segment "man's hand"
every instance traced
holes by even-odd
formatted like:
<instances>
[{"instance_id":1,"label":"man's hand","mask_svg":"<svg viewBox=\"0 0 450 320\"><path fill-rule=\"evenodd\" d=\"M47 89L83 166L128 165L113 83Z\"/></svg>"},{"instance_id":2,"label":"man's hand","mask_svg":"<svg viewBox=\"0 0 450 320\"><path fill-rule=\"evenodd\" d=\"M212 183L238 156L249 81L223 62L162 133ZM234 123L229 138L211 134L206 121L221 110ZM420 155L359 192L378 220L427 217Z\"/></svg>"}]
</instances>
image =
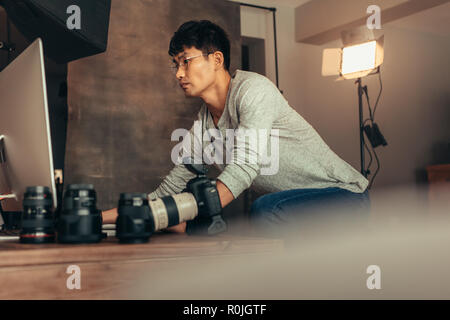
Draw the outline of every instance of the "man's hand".
<instances>
[{"instance_id":1,"label":"man's hand","mask_svg":"<svg viewBox=\"0 0 450 320\"><path fill-rule=\"evenodd\" d=\"M103 211L102 214L103 224L115 224L118 215L117 208L116 208L105 211ZM164 230L171 232L178 233L184 233L186 229L186 222L183 222L183 223L170 227Z\"/></svg>"},{"instance_id":2,"label":"man's hand","mask_svg":"<svg viewBox=\"0 0 450 320\"><path fill-rule=\"evenodd\" d=\"M105 211L103 211L102 214L103 224L115 224L118 215L117 210L117 208L116 208Z\"/></svg>"},{"instance_id":3,"label":"man's hand","mask_svg":"<svg viewBox=\"0 0 450 320\"><path fill-rule=\"evenodd\" d=\"M222 208L223 208L227 205L234 200L234 196L225 184L224 184L218 179L216 185L220 200ZM103 224L115 224L118 214L116 208L110 210L104 211L102 213L103 220ZM186 222L183 223L164 229L166 231L177 233L186 233Z\"/></svg>"},{"instance_id":4,"label":"man's hand","mask_svg":"<svg viewBox=\"0 0 450 320\"><path fill-rule=\"evenodd\" d=\"M185 233L186 231L186 222L184 222L182 223L165 229L163 230L171 232L176 233Z\"/></svg>"}]
</instances>

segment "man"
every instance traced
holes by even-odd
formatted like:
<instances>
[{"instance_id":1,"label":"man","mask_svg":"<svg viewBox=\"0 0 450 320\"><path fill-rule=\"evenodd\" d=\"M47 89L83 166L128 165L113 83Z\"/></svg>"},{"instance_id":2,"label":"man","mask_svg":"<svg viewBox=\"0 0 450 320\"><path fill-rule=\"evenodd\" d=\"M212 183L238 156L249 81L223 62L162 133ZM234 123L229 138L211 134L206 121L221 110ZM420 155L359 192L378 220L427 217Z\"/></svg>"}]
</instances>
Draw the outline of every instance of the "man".
<instances>
[{"instance_id":1,"label":"man","mask_svg":"<svg viewBox=\"0 0 450 320\"><path fill-rule=\"evenodd\" d=\"M237 71L232 77L229 72L230 64L230 44L226 34L220 27L208 21L188 21L181 25L170 41L169 55L173 57L175 75L186 97L200 97L204 102L197 117L202 129L201 138L206 130L217 129L225 137L225 131L232 129L236 132L254 131L258 133L258 143L251 143L236 134L231 149L234 160L224 164L220 163L216 164L222 172L217 179L217 189L222 207L226 206L250 186L267 194L257 199L252 205L251 218L255 225L269 228L290 221L289 215L300 214L312 204L341 199L362 205L366 201L368 180L334 153L325 143L318 134L287 102L272 82L265 77L251 72ZM153 199L181 192L194 175L182 164L177 164L155 191L149 194L149 198ZM261 157L268 150L272 151L272 162L276 162L275 170L269 170L263 173L264 164ZM104 213L104 222L114 222L117 215L115 209ZM168 229L178 232L186 232L186 222ZM194 138L195 124L189 133ZM250 156L257 161L245 161Z\"/></svg>"}]
</instances>

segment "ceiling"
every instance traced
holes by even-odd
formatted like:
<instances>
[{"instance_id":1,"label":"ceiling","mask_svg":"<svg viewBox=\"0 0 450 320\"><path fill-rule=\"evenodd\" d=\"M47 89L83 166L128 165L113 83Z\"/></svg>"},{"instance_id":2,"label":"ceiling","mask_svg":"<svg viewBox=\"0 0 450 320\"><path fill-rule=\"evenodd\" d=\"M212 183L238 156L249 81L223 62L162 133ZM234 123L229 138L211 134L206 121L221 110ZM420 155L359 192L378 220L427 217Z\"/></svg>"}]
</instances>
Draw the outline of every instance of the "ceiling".
<instances>
[{"instance_id":1,"label":"ceiling","mask_svg":"<svg viewBox=\"0 0 450 320\"><path fill-rule=\"evenodd\" d=\"M392 22L388 24L390 25L401 28L422 32L426 32L444 36L450 36L450 2L445 4L437 6ZM295 8L310 1L317 1L315 0L242 0L242 2L271 6L276 5ZM231 0L235 2L240 0Z\"/></svg>"},{"instance_id":2,"label":"ceiling","mask_svg":"<svg viewBox=\"0 0 450 320\"><path fill-rule=\"evenodd\" d=\"M295 8L307 2L311 1L313 0L274 0L276 1L271 1L275 4L283 6L293 7Z\"/></svg>"},{"instance_id":3,"label":"ceiling","mask_svg":"<svg viewBox=\"0 0 450 320\"><path fill-rule=\"evenodd\" d=\"M450 2L445 4L434 7L423 11L392 22L388 24L396 27L422 32L426 32L435 34L443 36L450 36Z\"/></svg>"},{"instance_id":4,"label":"ceiling","mask_svg":"<svg viewBox=\"0 0 450 320\"><path fill-rule=\"evenodd\" d=\"M411 15L389 23L389 25L405 29L414 30L414 31L431 33L443 36L450 36L450 2ZM316 0L275 0L278 4L293 7L297 7L307 2Z\"/></svg>"},{"instance_id":5,"label":"ceiling","mask_svg":"<svg viewBox=\"0 0 450 320\"><path fill-rule=\"evenodd\" d=\"M279 6L290 7L295 8L307 2L311 1L313 0L231 0L231 1L248 3L251 4L266 6L272 7L275 6Z\"/></svg>"}]
</instances>

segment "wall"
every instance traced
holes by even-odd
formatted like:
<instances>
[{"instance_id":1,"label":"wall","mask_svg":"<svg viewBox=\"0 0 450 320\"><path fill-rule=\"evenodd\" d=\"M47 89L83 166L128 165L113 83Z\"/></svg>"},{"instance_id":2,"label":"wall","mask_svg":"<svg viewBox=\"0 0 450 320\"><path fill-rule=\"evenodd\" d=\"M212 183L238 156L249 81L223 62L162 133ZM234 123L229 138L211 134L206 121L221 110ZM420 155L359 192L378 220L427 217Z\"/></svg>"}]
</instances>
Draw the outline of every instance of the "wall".
<instances>
[{"instance_id":1,"label":"wall","mask_svg":"<svg viewBox=\"0 0 450 320\"><path fill-rule=\"evenodd\" d=\"M432 164L450 162L448 147L450 140L450 48L450 38L397 28L392 24L383 25L385 37L385 62L382 67L383 93L376 114L376 120L389 144L389 146L376 148L382 166L373 186L374 191L401 185L419 186L426 181L425 166ZM279 62L280 88L291 105L315 127L324 139L337 154L359 170L360 166L359 153L358 113L356 86L351 80L336 82L333 77L325 78L321 76L322 50L327 47L341 46L338 41L322 46L307 45L295 42L295 34L294 7L279 6L276 1L244 1L248 3L277 7L277 27ZM378 77L372 76L362 80L368 86L372 104L376 99L379 88ZM241 20L253 19L242 11Z\"/></svg>"},{"instance_id":2,"label":"wall","mask_svg":"<svg viewBox=\"0 0 450 320\"><path fill-rule=\"evenodd\" d=\"M271 11L263 9L245 6L241 6L241 36L246 37L264 40L265 71L265 75L275 83L276 83L276 70L274 61L275 59L273 25L273 15Z\"/></svg>"},{"instance_id":3,"label":"wall","mask_svg":"<svg viewBox=\"0 0 450 320\"><path fill-rule=\"evenodd\" d=\"M259 73L259 74L266 75L266 71L265 44L265 40L260 38L246 37L242 37L242 46L247 48L248 52L248 70ZM243 65L241 69L246 70ZM242 54L244 60L244 51Z\"/></svg>"}]
</instances>

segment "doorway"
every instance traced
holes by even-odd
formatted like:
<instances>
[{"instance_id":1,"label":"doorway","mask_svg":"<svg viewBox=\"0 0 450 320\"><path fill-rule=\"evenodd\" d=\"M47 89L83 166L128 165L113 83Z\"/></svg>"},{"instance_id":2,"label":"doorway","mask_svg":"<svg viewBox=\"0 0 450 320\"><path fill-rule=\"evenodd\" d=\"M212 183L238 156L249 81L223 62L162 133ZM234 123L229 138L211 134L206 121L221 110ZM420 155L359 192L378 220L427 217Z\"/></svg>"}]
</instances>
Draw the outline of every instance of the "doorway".
<instances>
[{"instance_id":1,"label":"doorway","mask_svg":"<svg viewBox=\"0 0 450 320\"><path fill-rule=\"evenodd\" d=\"M260 38L248 37L242 36L242 70L255 72L262 75L266 76L266 70L265 66L266 62L265 55L265 40Z\"/></svg>"}]
</instances>

